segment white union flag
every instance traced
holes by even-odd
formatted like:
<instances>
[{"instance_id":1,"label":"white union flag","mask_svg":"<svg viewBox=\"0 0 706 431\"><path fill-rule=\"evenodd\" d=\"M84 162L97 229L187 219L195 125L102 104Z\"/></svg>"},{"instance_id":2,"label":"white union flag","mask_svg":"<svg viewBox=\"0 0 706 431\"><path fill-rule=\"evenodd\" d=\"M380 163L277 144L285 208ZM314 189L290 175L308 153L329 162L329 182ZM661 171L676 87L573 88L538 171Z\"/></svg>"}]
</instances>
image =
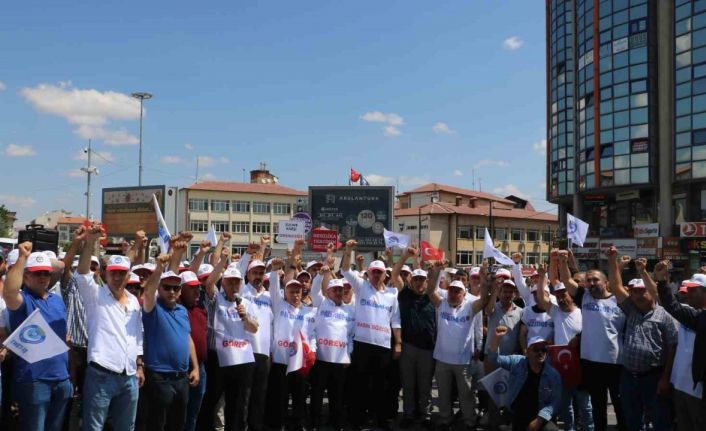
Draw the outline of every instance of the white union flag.
<instances>
[{"instance_id":1,"label":"white union flag","mask_svg":"<svg viewBox=\"0 0 706 431\"><path fill-rule=\"evenodd\" d=\"M39 309L35 309L22 323L3 343L7 348L29 363L33 363L56 356L69 350L67 346L48 324L41 314Z\"/></svg>"}]
</instances>

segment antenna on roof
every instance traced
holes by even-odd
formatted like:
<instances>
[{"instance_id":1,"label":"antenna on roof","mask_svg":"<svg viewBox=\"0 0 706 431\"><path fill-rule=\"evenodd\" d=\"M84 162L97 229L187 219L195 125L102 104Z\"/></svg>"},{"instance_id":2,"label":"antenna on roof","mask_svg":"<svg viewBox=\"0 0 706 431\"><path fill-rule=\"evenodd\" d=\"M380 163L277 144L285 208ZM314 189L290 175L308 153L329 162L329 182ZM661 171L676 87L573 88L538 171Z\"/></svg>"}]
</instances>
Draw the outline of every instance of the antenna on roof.
<instances>
[{"instance_id":1,"label":"antenna on roof","mask_svg":"<svg viewBox=\"0 0 706 431\"><path fill-rule=\"evenodd\" d=\"M482 192L482 177L479 177L479 191Z\"/></svg>"}]
</instances>

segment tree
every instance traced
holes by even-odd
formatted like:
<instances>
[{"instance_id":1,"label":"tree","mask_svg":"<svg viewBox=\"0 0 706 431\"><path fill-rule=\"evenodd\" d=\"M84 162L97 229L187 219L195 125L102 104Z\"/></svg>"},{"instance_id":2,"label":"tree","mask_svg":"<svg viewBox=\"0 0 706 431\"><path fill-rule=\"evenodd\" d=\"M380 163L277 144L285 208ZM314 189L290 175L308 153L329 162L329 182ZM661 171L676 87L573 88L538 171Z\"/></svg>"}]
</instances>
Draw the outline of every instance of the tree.
<instances>
[{"instance_id":1,"label":"tree","mask_svg":"<svg viewBox=\"0 0 706 431\"><path fill-rule=\"evenodd\" d=\"M0 207L0 236L10 236L13 228L12 224L12 220L7 209L3 203Z\"/></svg>"}]
</instances>

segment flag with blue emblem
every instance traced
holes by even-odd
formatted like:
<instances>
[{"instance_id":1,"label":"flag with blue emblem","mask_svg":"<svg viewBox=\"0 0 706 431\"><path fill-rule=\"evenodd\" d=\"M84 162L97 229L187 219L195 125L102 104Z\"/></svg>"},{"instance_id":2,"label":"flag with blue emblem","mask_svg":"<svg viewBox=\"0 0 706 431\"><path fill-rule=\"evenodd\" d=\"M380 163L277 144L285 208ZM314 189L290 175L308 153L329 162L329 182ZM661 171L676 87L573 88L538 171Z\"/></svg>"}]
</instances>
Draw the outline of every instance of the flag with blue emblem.
<instances>
[{"instance_id":1,"label":"flag with blue emblem","mask_svg":"<svg viewBox=\"0 0 706 431\"><path fill-rule=\"evenodd\" d=\"M411 237L410 235L398 233L384 229L383 234L386 248L391 248L395 247L399 248L403 250L409 247L411 241Z\"/></svg>"},{"instance_id":2,"label":"flag with blue emblem","mask_svg":"<svg viewBox=\"0 0 706 431\"><path fill-rule=\"evenodd\" d=\"M578 245L579 247L583 247L584 242L588 234L589 224L567 212L567 238L574 244Z\"/></svg>"},{"instance_id":3,"label":"flag with blue emblem","mask_svg":"<svg viewBox=\"0 0 706 431\"><path fill-rule=\"evenodd\" d=\"M490 396L497 407L509 407L512 400L509 399L509 384L510 372L502 368L499 368L494 371L478 381L485 389Z\"/></svg>"},{"instance_id":4,"label":"flag with blue emblem","mask_svg":"<svg viewBox=\"0 0 706 431\"><path fill-rule=\"evenodd\" d=\"M367 179L365 179L361 174L360 179L360 186L370 186L370 184Z\"/></svg>"},{"instance_id":5,"label":"flag with blue emblem","mask_svg":"<svg viewBox=\"0 0 706 431\"><path fill-rule=\"evenodd\" d=\"M153 194L153 203L157 219L158 230L158 234L160 239L160 247L162 253L168 253L169 247L169 243L171 236L169 230L161 212L159 204L157 198L155 194Z\"/></svg>"},{"instance_id":6,"label":"flag with blue emblem","mask_svg":"<svg viewBox=\"0 0 706 431\"><path fill-rule=\"evenodd\" d=\"M54 331L45 320L38 308L33 311L7 339L3 343L7 348L29 363L33 363L59 355L68 351L68 347Z\"/></svg>"}]
</instances>

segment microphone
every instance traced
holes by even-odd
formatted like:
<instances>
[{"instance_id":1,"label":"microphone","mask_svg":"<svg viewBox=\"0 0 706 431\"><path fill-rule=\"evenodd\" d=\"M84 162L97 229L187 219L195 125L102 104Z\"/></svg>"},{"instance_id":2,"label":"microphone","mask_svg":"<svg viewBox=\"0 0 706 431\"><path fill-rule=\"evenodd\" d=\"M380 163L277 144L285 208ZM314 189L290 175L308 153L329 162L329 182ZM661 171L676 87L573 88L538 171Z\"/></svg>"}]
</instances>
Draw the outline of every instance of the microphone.
<instances>
[{"instance_id":1,"label":"microphone","mask_svg":"<svg viewBox=\"0 0 706 431\"><path fill-rule=\"evenodd\" d=\"M236 305L239 306L242 302L242 296L241 298L240 294L236 293L234 297L235 299Z\"/></svg>"}]
</instances>

